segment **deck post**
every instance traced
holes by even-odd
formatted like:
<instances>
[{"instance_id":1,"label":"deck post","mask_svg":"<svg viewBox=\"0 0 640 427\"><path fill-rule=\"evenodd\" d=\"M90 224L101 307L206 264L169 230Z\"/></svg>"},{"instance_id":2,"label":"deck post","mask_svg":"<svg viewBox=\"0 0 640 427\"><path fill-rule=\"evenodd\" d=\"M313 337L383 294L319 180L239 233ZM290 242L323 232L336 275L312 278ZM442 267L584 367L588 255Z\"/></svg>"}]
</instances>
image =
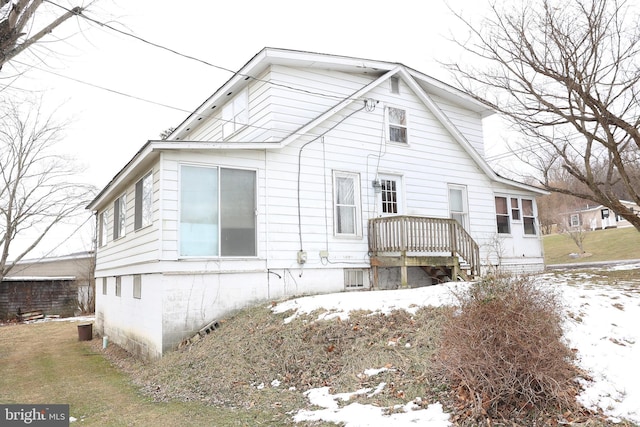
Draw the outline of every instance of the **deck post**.
<instances>
[{"instance_id":1,"label":"deck post","mask_svg":"<svg viewBox=\"0 0 640 427\"><path fill-rule=\"evenodd\" d=\"M401 256L402 261L401 264L400 271L401 269L401 288L408 288L408 275L407 260L406 251L402 251Z\"/></svg>"}]
</instances>

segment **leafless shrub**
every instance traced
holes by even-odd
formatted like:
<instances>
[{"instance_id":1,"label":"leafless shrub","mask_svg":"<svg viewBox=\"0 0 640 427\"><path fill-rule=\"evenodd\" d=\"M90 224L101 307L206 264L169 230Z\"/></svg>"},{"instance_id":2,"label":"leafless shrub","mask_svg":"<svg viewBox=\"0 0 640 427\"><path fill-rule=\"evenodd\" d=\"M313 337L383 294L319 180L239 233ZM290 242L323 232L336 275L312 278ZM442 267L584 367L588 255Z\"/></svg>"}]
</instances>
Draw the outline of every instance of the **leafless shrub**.
<instances>
[{"instance_id":1,"label":"leafless shrub","mask_svg":"<svg viewBox=\"0 0 640 427\"><path fill-rule=\"evenodd\" d=\"M555 293L539 288L528 278L490 277L475 284L458 296L460 305L459 309L451 310L444 323L440 347L436 357L446 377L457 390L457 397L461 406L466 407L472 415L506 418L532 410L543 410L553 408L572 408L575 404L574 384L575 370L571 362L572 352L563 342L561 325L562 317L560 300Z\"/></svg>"}]
</instances>

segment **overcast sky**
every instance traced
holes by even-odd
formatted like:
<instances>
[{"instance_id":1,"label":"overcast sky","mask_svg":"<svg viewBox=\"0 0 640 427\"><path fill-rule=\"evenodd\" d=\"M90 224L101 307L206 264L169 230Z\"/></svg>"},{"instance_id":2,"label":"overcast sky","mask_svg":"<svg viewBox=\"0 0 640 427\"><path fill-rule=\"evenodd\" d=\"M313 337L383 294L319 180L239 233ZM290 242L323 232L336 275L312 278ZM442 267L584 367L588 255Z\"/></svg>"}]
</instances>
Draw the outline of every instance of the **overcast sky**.
<instances>
[{"instance_id":1,"label":"overcast sky","mask_svg":"<svg viewBox=\"0 0 640 427\"><path fill-rule=\"evenodd\" d=\"M81 18L74 18L66 22L43 42L3 67L0 73L0 85L14 97L25 91L42 94L46 112L54 113L58 120L71 120L60 150L73 154L86 169L83 180L102 189L148 139L158 139L163 130L176 126L233 74L223 69L236 71L265 46L350 56L401 63L449 83L454 81L438 61L462 60L454 44L448 40L452 32L463 39L467 31L447 7L474 19L483 15L486 2L482 0L396 0L392 2L379 0L326 0L313 2L297 0L193 1L140 0L130 1L99 0L85 13L88 17L156 44L200 60L189 59ZM34 252L34 256L40 256L55 247L57 256L87 248L89 234L60 243L66 236L64 230ZM75 5L81 0L54 0L65 8ZM63 10L45 2L50 13L60 14ZM487 146L487 152L496 154L500 149Z\"/></svg>"}]
</instances>

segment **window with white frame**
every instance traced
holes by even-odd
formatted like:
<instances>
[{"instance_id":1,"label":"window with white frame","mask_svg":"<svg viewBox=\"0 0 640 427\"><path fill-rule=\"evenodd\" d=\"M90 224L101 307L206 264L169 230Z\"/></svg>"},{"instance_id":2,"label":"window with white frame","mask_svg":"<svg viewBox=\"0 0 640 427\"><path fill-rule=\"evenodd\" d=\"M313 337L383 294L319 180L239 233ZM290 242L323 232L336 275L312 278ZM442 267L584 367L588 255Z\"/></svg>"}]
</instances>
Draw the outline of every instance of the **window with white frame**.
<instances>
[{"instance_id":1,"label":"window with white frame","mask_svg":"<svg viewBox=\"0 0 640 427\"><path fill-rule=\"evenodd\" d=\"M383 179L380 181L381 185L381 191L382 213L385 214L398 214L398 181L391 179Z\"/></svg>"},{"instance_id":2,"label":"window with white frame","mask_svg":"<svg viewBox=\"0 0 640 427\"><path fill-rule=\"evenodd\" d=\"M534 209L534 204L532 199L522 199L522 212L524 231L524 235L537 235Z\"/></svg>"},{"instance_id":3,"label":"window with white frame","mask_svg":"<svg viewBox=\"0 0 640 427\"><path fill-rule=\"evenodd\" d=\"M334 171L334 226L335 234L341 236L361 236L360 225L360 192L359 175L355 173L342 172Z\"/></svg>"},{"instance_id":4,"label":"window with white frame","mask_svg":"<svg viewBox=\"0 0 640 427\"><path fill-rule=\"evenodd\" d=\"M180 256L256 256L256 171L213 167L182 165L180 175Z\"/></svg>"},{"instance_id":5,"label":"window with white frame","mask_svg":"<svg viewBox=\"0 0 640 427\"><path fill-rule=\"evenodd\" d=\"M106 210L100 213L99 217L99 221L98 246L101 247L107 244L108 238L108 211Z\"/></svg>"},{"instance_id":6,"label":"window with white frame","mask_svg":"<svg viewBox=\"0 0 640 427\"><path fill-rule=\"evenodd\" d=\"M365 277L366 279L365 269L344 269L344 279L345 289L362 289L366 287Z\"/></svg>"},{"instance_id":7,"label":"window with white frame","mask_svg":"<svg viewBox=\"0 0 640 427\"><path fill-rule=\"evenodd\" d=\"M126 224L126 195L124 194L114 201L114 212L113 235L114 240L125 236Z\"/></svg>"},{"instance_id":8,"label":"window with white frame","mask_svg":"<svg viewBox=\"0 0 640 427\"><path fill-rule=\"evenodd\" d=\"M468 207L466 187L459 185L449 185L449 203L450 217L458 222L463 228L468 229Z\"/></svg>"},{"instance_id":9,"label":"window with white frame","mask_svg":"<svg viewBox=\"0 0 640 427\"><path fill-rule=\"evenodd\" d=\"M509 211L507 201L507 197L503 197L497 196L495 198L496 220L497 228L497 232L503 234L510 234L510 224Z\"/></svg>"},{"instance_id":10,"label":"window with white frame","mask_svg":"<svg viewBox=\"0 0 640 427\"><path fill-rule=\"evenodd\" d=\"M108 278L104 277L102 279L102 293L103 295L107 295L107 279Z\"/></svg>"},{"instance_id":11,"label":"window with white frame","mask_svg":"<svg viewBox=\"0 0 640 427\"><path fill-rule=\"evenodd\" d=\"M228 137L249 123L248 95L248 90L245 89L239 93L223 107L222 114L223 125L222 126L222 135L223 139Z\"/></svg>"},{"instance_id":12,"label":"window with white frame","mask_svg":"<svg viewBox=\"0 0 640 427\"><path fill-rule=\"evenodd\" d=\"M511 198L511 216L512 220L517 221L521 220L520 214L519 199L517 198Z\"/></svg>"},{"instance_id":13,"label":"window with white frame","mask_svg":"<svg viewBox=\"0 0 640 427\"><path fill-rule=\"evenodd\" d=\"M118 275L115 279L115 296L120 297L121 295L121 277L119 276Z\"/></svg>"},{"instance_id":14,"label":"window with white frame","mask_svg":"<svg viewBox=\"0 0 640 427\"><path fill-rule=\"evenodd\" d=\"M388 107L387 110L387 117L389 129L389 141L394 142L407 143L407 118L406 111L398 108Z\"/></svg>"},{"instance_id":15,"label":"window with white frame","mask_svg":"<svg viewBox=\"0 0 640 427\"><path fill-rule=\"evenodd\" d=\"M580 225L580 215L578 214L571 214L570 217L570 225L572 228L581 226Z\"/></svg>"},{"instance_id":16,"label":"window with white frame","mask_svg":"<svg viewBox=\"0 0 640 427\"><path fill-rule=\"evenodd\" d=\"M133 278L133 298L136 299L141 299L141 295L142 277L141 275L134 275Z\"/></svg>"},{"instance_id":17,"label":"window with white frame","mask_svg":"<svg viewBox=\"0 0 640 427\"><path fill-rule=\"evenodd\" d=\"M153 177L152 172L150 172L137 182L135 186L135 198L134 229L137 230L151 224L153 219L152 203L153 199Z\"/></svg>"}]
</instances>

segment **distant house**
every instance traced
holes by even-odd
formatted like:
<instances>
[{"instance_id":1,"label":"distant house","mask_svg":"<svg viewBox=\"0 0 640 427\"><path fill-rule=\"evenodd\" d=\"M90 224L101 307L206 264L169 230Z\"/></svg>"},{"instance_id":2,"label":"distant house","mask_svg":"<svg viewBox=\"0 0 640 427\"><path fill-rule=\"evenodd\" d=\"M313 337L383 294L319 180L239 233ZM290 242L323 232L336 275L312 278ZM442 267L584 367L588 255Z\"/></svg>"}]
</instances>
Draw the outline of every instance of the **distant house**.
<instances>
[{"instance_id":1,"label":"distant house","mask_svg":"<svg viewBox=\"0 0 640 427\"><path fill-rule=\"evenodd\" d=\"M44 315L59 315L65 317L71 316L81 312L93 311L94 303L93 287L94 277L94 253L89 251L63 256L23 260L18 263L3 280L0 284L0 319L6 320L15 318L18 314L33 311L42 311Z\"/></svg>"},{"instance_id":2,"label":"distant house","mask_svg":"<svg viewBox=\"0 0 640 427\"><path fill-rule=\"evenodd\" d=\"M482 119L493 113L486 106L456 89L402 64L289 50L265 48L191 114L163 141L148 141L88 206L98 217L96 330L130 351L145 357L158 357L215 320L249 304L290 295L409 286L423 286L461 277L474 277L493 267L522 272L537 272L544 268L535 197L544 194L542 190L498 176L485 162Z\"/></svg>"},{"instance_id":3,"label":"distant house","mask_svg":"<svg viewBox=\"0 0 640 427\"><path fill-rule=\"evenodd\" d=\"M597 206L587 206L584 208L575 210L564 214L563 219L568 227L571 229L596 230L601 229L630 227L633 225L606 206L599 205ZM640 215L640 207L635 203L628 201L621 201L622 204L633 210L635 213Z\"/></svg>"}]
</instances>

